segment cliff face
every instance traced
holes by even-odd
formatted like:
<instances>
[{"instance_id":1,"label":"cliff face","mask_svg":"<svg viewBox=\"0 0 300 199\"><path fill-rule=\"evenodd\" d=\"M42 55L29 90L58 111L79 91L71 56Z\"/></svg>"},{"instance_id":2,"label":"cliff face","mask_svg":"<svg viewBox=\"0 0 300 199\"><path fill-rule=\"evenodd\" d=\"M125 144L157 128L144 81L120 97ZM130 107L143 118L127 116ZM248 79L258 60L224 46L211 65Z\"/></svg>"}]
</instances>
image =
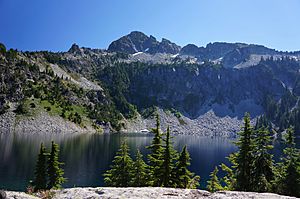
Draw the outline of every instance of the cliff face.
<instances>
[{"instance_id":1,"label":"cliff face","mask_svg":"<svg viewBox=\"0 0 300 199\"><path fill-rule=\"evenodd\" d=\"M53 199L62 199L79 198L83 199L92 198L99 198L103 199L116 198L125 198L136 199L141 198L145 199L164 198L184 199L197 198L201 199L203 198L218 199L222 198L239 199L293 199L294 197L283 196L275 194L269 193L240 192L226 191L222 191L214 193L210 193L206 191L193 189L185 189L163 188L152 188L148 187L142 188L118 188L101 187L97 188L78 188L64 189L59 191L55 191L51 194ZM43 198L29 195L24 193L16 192L6 192L7 196L7 199L32 199Z\"/></svg>"},{"instance_id":2,"label":"cliff face","mask_svg":"<svg viewBox=\"0 0 300 199\"><path fill-rule=\"evenodd\" d=\"M281 82L268 72L259 67L254 67L243 70L234 70L222 68L215 68L212 66L196 66L192 68L189 66L176 66L172 67L153 67L146 68L130 78L130 82L128 98L131 103L143 108L148 106L155 105L165 108L175 108L189 118L196 118L210 109L214 109L213 105L219 105L227 108L227 112L220 110L214 110L220 116L228 115L233 117L237 116L242 117L245 111L249 111L254 116L260 115L262 110L258 108L248 109L238 106L244 101L250 100L259 107L262 104L264 97L269 94L278 98L283 95L285 89Z\"/></svg>"}]
</instances>

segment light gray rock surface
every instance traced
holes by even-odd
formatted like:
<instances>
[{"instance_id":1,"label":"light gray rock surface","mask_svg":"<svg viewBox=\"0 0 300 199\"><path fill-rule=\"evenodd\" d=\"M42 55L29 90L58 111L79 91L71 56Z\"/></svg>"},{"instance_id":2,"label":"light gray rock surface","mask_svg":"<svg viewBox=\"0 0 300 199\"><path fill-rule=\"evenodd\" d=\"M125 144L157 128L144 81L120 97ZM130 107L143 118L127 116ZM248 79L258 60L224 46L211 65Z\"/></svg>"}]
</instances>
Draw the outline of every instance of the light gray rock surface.
<instances>
[{"instance_id":1,"label":"light gray rock surface","mask_svg":"<svg viewBox=\"0 0 300 199\"><path fill-rule=\"evenodd\" d=\"M88 80L84 77L81 77L81 76L77 79L76 80L70 75L62 69L57 65L56 64L52 64L50 65L55 75L56 75L62 78L62 77L67 78L73 83L84 89L91 90L98 90L102 91L103 89L98 85Z\"/></svg>"},{"instance_id":2,"label":"light gray rock surface","mask_svg":"<svg viewBox=\"0 0 300 199\"><path fill-rule=\"evenodd\" d=\"M7 199L38 199L38 197L33 196L22 192L18 192L6 191L7 197L6 195Z\"/></svg>"},{"instance_id":3,"label":"light gray rock surface","mask_svg":"<svg viewBox=\"0 0 300 199\"><path fill-rule=\"evenodd\" d=\"M157 112L160 116L161 128L164 132L169 125L172 134L177 135L182 135L205 136L228 137L235 137L237 132L239 132L243 123L243 118L234 117L228 116L220 116L213 110L208 110L196 119L191 119L187 117L183 116L179 119L171 113L166 112L161 109L158 109ZM139 132L144 129L150 130L155 127L156 121L155 117L144 119L140 116L139 116L133 120L127 120L126 127L126 132ZM251 122L254 126L256 118L252 118Z\"/></svg>"},{"instance_id":4,"label":"light gray rock surface","mask_svg":"<svg viewBox=\"0 0 300 199\"><path fill-rule=\"evenodd\" d=\"M11 112L8 112L0 116L0 133L13 133L11 132L20 133L34 134L39 133L94 133L97 131L90 126L86 126L86 128L83 128L72 122L66 120L61 117L57 116L50 116L47 112L42 111L39 114L32 116L17 118L15 113Z\"/></svg>"},{"instance_id":5,"label":"light gray rock surface","mask_svg":"<svg viewBox=\"0 0 300 199\"><path fill-rule=\"evenodd\" d=\"M59 190L54 193L53 199L96 199L120 199L124 198L137 199L152 199L156 198L167 199L185 199L196 198L203 199L201 198L216 199L293 199L294 197L283 196L275 194L269 193L238 192L232 191L222 191L214 193L210 193L204 190L188 189L162 188L150 188L146 187L142 188L126 188L101 187L97 188L74 188ZM16 192L6 192L8 199L35 199L38 198L24 193Z\"/></svg>"}]
</instances>

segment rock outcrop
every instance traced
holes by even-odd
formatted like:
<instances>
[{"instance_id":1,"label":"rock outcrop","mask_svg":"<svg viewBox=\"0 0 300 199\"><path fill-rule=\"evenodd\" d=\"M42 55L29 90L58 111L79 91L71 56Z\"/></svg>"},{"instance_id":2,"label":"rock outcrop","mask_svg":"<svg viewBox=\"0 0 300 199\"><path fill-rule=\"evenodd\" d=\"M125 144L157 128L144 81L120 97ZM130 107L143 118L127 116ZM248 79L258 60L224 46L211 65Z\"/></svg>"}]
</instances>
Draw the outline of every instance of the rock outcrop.
<instances>
[{"instance_id":1,"label":"rock outcrop","mask_svg":"<svg viewBox=\"0 0 300 199\"><path fill-rule=\"evenodd\" d=\"M271 199L293 199L294 197L283 196L275 194L269 193L240 192L230 191L222 191L214 193L210 193L206 191L194 189L186 189L164 188L151 188L147 187L143 188L120 188L101 187L97 188L73 188L56 191L52 194L51 194L53 199L71 199L75 198L86 199L91 198L98 199L109 199L113 198L118 199L118 198L139 199L141 198L146 199L162 198L163 199L171 198L174 199L187 199L196 198L200 199L204 198L211 199ZM37 197L23 193L17 192L7 192L7 199L37 199Z\"/></svg>"},{"instance_id":2,"label":"rock outcrop","mask_svg":"<svg viewBox=\"0 0 300 199\"><path fill-rule=\"evenodd\" d=\"M269 93L275 96L282 96L285 90L284 86L275 78L267 72L258 67L253 67L242 71L230 70L222 68L206 67L199 67L181 66L170 68L162 66L156 67L146 67L135 74L129 76L130 80L128 87L128 101L140 108L145 108L148 106L155 105L167 109L173 107L184 115L191 119L195 119L211 110L222 118L226 116L242 118L245 112L249 111L253 117L261 114L262 110L261 106L265 93ZM133 70L129 67L128 71Z\"/></svg>"},{"instance_id":3,"label":"rock outcrop","mask_svg":"<svg viewBox=\"0 0 300 199\"><path fill-rule=\"evenodd\" d=\"M207 47L198 47L193 44L189 44L183 47L180 52L180 55L185 55L192 56L197 58L199 62L209 60L219 60L225 67L232 68L237 66L242 63L247 62L246 66L257 64L262 56L292 56L292 53L285 53L274 50L261 45L238 43L214 42L215 43L210 43L205 46ZM253 63L253 55L259 56L259 60Z\"/></svg>"},{"instance_id":4,"label":"rock outcrop","mask_svg":"<svg viewBox=\"0 0 300 199\"><path fill-rule=\"evenodd\" d=\"M129 34L113 42L109 45L108 50L114 52L121 52L131 54L139 52L146 52L151 54L160 53L166 53L175 54L179 53L181 47L172 42L168 40L163 38L161 42L157 41L155 37L151 36L148 37L148 36L141 32L138 31L134 31Z\"/></svg>"},{"instance_id":5,"label":"rock outcrop","mask_svg":"<svg viewBox=\"0 0 300 199\"><path fill-rule=\"evenodd\" d=\"M260 45L253 44L237 43L216 42L207 44L205 47L199 47L193 44L189 44L181 48L180 46L164 38L163 38L161 42L157 41L155 37L147 35L138 31L134 31L129 34L122 37L111 43L108 48L108 52L120 52L128 54L144 53L152 55L161 53L175 55L177 59L184 61L188 55L188 57L195 58L197 63L201 63L208 60L213 61L216 63L220 63L227 68L239 68L252 66L258 64L262 58L268 58L272 56L277 59L287 56L287 57L300 59L300 52L283 52ZM142 58L137 61L155 63L157 61ZM171 62L168 56L165 63ZM74 44L70 50L76 49ZM156 59L153 55L151 59Z\"/></svg>"}]
</instances>

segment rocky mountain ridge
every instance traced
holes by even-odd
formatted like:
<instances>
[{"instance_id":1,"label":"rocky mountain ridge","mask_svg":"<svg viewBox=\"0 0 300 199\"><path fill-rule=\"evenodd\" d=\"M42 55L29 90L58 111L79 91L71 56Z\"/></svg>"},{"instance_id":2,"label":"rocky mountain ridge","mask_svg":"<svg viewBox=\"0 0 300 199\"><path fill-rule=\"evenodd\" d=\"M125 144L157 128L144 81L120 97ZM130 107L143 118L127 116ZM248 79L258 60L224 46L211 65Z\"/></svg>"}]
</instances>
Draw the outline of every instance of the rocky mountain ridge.
<instances>
[{"instance_id":1,"label":"rocky mountain ridge","mask_svg":"<svg viewBox=\"0 0 300 199\"><path fill-rule=\"evenodd\" d=\"M189 44L183 47L182 48L166 39L162 39L162 42L158 42L154 36L148 36L141 32L134 31L129 34L111 43L107 49L111 52L121 52L135 55L139 52L140 57L139 61L148 61L156 62L155 56L151 56L153 60L141 57L141 54L148 54L153 55L161 53L166 54L173 54L170 56L165 56L165 61L176 57L184 60L187 56L196 59L197 64L206 61L213 61L222 63L224 67L235 68L246 67L258 64L261 58L268 58L272 56L279 59L285 56L300 60L300 52L283 52L260 45L240 43L236 43L216 42L207 44L206 47L199 47L194 44Z\"/></svg>"},{"instance_id":2,"label":"rocky mountain ridge","mask_svg":"<svg viewBox=\"0 0 300 199\"><path fill-rule=\"evenodd\" d=\"M160 111L163 116L164 126L170 125L174 130L181 134L214 135L231 135L238 131L244 113L249 112L255 118L265 114L273 127L278 127L281 131L289 125L296 125L296 129L300 129L296 121L300 120L300 107L299 103L300 89L300 73L299 52L281 52L261 46L241 43L226 43L220 42L209 44L204 48L193 45L188 45L182 48L166 40L159 42L153 37L136 31L113 42L107 50L86 48L73 44L69 51L56 53L43 51L39 52L21 52L3 49L0 54L0 63L1 75L1 84L0 109L2 114L8 111L7 106L24 101L27 106L36 106L48 109L45 103L57 106L51 111L61 117L65 117L65 111L72 116L70 121L78 108L86 120L86 125L102 128L111 127L112 130L137 131L154 126L154 119L153 115ZM39 104L30 105L29 99Z\"/></svg>"}]
</instances>

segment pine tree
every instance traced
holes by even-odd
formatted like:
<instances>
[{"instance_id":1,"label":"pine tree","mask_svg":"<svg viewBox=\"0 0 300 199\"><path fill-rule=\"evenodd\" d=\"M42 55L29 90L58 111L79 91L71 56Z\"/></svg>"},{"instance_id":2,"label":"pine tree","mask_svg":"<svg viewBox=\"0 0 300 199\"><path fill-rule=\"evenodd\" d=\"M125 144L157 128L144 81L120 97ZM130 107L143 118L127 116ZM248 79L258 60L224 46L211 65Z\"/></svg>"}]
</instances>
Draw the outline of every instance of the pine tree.
<instances>
[{"instance_id":1,"label":"pine tree","mask_svg":"<svg viewBox=\"0 0 300 199\"><path fill-rule=\"evenodd\" d=\"M43 190L47 189L47 155L46 150L43 144L44 143L41 143L40 150L37 161L36 166L35 173L35 177L33 183L32 181L33 188L34 186L34 191Z\"/></svg>"},{"instance_id":2,"label":"pine tree","mask_svg":"<svg viewBox=\"0 0 300 199\"><path fill-rule=\"evenodd\" d=\"M300 197L300 154L299 149L296 148L294 133L294 132L293 128L288 128L285 137L285 143L286 147L284 150L285 157L283 158L283 162L278 165L276 176L275 183L274 182L276 192L277 192L281 194L293 196Z\"/></svg>"},{"instance_id":3,"label":"pine tree","mask_svg":"<svg viewBox=\"0 0 300 199\"><path fill-rule=\"evenodd\" d=\"M274 166L273 155L268 152L274 147L270 145L271 139L271 137L269 131L265 129L261 128L261 129L257 130L254 142L255 142L254 149L254 153L253 172L255 173L252 173L253 179L251 189L251 191L260 192L266 192L271 191L271 182L274 178Z\"/></svg>"},{"instance_id":4,"label":"pine tree","mask_svg":"<svg viewBox=\"0 0 300 199\"><path fill-rule=\"evenodd\" d=\"M162 144L162 136L160 132L160 126L159 115L157 115L156 118L156 128L154 129L152 129L152 133L154 133L154 137L152 141L152 144L146 148L150 149L150 154L148 155L148 159L151 172L151 178L150 183L153 187L154 186L158 187L162 185L162 176L163 174L161 170L162 166L162 153L163 149Z\"/></svg>"},{"instance_id":5,"label":"pine tree","mask_svg":"<svg viewBox=\"0 0 300 199\"><path fill-rule=\"evenodd\" d=\"M48 186L49 189L53 188L56 189L61 187L61 186L66 180L63 176L64 172L61 166L64 163L60 163L58 159L59 159L59 146L52 141L51 148L51 152L49 156L48 163L48 171L47 169L49 179Z\"/></svg>"},{"instance_id":6,"label":"pine tree","mask_svg":"<svg viewBox=\"0 0 300 199\"><path fill-rule=\"evenodd\" d=\"M213 171L212 173L211 171L210 177L211 177L209 181L207 181L208 185L207 186L207 190L211 192L215 192L223 189L223 187L221 185L217 175L219 170L218 171L217 165Z\"/></svg>"},{"instance_id":7,"label":"pine tree","mask_svg":"<svg viewBox=\"0 0 300 199\"><path fill-rule=\"evenodd\" d=\"M162 165L162 185L165 187L174 187L175 185L175 180L173 170L174 172L175 165L175 161L177 154L177 153L173 148L171 140L170 132L170 128L168 126L165 139L163 139L163 140L165 144L163 148L162 157L163 160Z\"/></svg>"},{"instance_id":8,"label":"pine tree","mask_svg":"<svg viewBox=\"0 0 300 199\"><path fill-rule=\"evenodd\" d=\"M129 148L126 142L127 141L123 141L120 148L117 153L115 157L114 156L113 164L111 167L111 169L105 172L104 177L105 184L108 186L119 187L126 187L131 186L131 184L133 176L133 161L129 155Z\"/></svg>"},{"instance_id":9,"label":"pine tree","mask_svg":"<svg viewBox=\"0 0 300 199\"><path fill-rule=\"evenodd\" d=\"M235 169L236 182L235 189L241 191L250 191L251 189L251 176L253 168L252 169L253 156L252 151L253 153L253 132L252 128L250 124L250 117L248 113L246 113L244 119L244 125L243 129L239 134L239 139L235 144L239 147L239 151L230 159L233 164L233 168Z\"/></svg>"},{"instance_id":10,"label":"pine tree","mask_svg":"<svg viewBox=\"0 0 300 199\"><path fill-rule=\"evenodd\" d=\"M141 151L137 150L136 157L136 159L133 165L133 179L132 186L136 187L140 187L147 186L148 184L147 179L148 181L148 172L147 168L148 166L143 160L143 155L139 152Z\"/></svg>"},{"instance_id":11,"label":"pine tree","mask_svg":"<svg viewBox=\"0 0 300 199\"><path fill-rule=\"evenodd\" d=\"M196 188L199 184L199 182L198 181L191 184L191 183L194 178L194 172L193 174L190 170L189 172L188 166L190 166L190 156L187 150L187 148L188 147L184 146L179 156L178 160L176 164L175 170L174 172L176 176L175 181L176 187L181 188ZM200 178L199 176L196 178Z\"/></svg>"}]
</instances>

